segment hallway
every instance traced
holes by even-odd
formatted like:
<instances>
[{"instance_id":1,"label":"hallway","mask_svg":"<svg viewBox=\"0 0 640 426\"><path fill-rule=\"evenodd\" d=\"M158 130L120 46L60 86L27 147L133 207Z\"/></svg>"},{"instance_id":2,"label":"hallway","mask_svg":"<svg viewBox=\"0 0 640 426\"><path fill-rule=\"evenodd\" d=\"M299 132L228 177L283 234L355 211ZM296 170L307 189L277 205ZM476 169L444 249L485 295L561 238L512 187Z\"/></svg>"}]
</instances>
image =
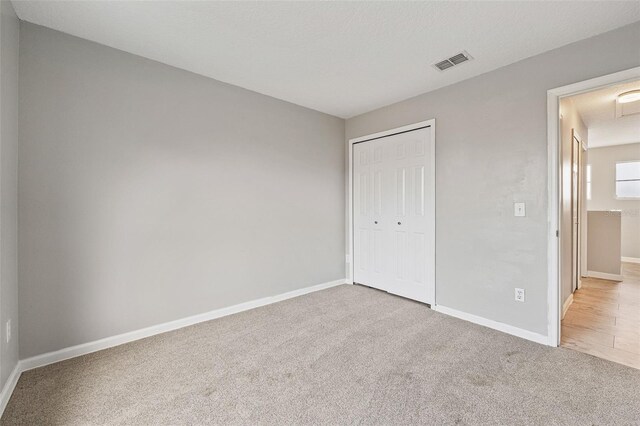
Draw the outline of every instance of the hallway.
<instances>
[{"instance_id":1,"label":"hallway","mask_svg":"<svg viewBox=\"0 0 640 426\"><path fill-rule=\"evenodd\" d=\"M622 263L623 282L617 282L592 278L583 278L581 288L574 293L574 300L562 321L562 337L561 346L636 368L640 369L640 264Z\"/></svg>"}]
</instances>

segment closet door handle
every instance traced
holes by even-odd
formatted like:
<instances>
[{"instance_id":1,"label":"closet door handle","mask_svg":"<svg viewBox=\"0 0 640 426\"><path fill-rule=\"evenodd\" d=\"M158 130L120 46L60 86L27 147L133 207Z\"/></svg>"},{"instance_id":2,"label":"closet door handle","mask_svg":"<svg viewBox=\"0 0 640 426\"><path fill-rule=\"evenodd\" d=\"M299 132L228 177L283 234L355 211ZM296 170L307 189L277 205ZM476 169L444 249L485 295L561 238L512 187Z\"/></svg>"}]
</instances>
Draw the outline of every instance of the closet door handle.
<instances>
[{"instance_id":1,"label":"closet door handle","mask_svg":"<svg viewBox=\"0 0 640 426\"><path fill-rule=\"evenodd\" d=\"M378 224L378 221L374 221L374 224Z\"/></svg>"},{"instance_id":2,"label":"closet door handle","mask_svg":"<svg viewBox=\"0 0 640 426\"><path fill-rule=\"evenodd\" d=\"M401 225L401 222L397 222L398 225Z\"/></svg>"}]
</instances>

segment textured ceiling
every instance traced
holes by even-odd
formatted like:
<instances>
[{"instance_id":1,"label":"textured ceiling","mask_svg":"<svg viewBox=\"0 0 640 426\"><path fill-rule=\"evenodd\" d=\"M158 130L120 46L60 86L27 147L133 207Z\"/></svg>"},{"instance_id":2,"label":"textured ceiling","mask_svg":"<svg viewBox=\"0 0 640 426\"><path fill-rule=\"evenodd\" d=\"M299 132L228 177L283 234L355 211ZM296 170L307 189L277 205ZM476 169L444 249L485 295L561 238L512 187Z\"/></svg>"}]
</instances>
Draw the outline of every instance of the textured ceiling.
<instances>
[{"instance_id":1,"label":"textured ceiling","mask_svg":"<svg viewBox=\"0 0 640 426\"><path fill-rule=\"evenodd\" d=\"M199 2L173 1L13 1L16 11L21 19L58 30L177 67L314 109L345 118L448 85L560 46L640 20L640 2L556 2L546 1L524 2ZM431 65L462 50L467 51L476 59L444 72L436 71Z\"/></svg>"},{"instance_id":2,"label":"textured ceiling","mask_svg":"<svg viewBox=\"0 0 640 426\"><path fill-rule=\"evenodd\" d=\"M616 106L617 95L632 90L640 90L640 80L628 83L616 85L571 97L572 101L588 130L588 143L590 148L640 142L640 101Z\"/></svg>"}]
</instances>

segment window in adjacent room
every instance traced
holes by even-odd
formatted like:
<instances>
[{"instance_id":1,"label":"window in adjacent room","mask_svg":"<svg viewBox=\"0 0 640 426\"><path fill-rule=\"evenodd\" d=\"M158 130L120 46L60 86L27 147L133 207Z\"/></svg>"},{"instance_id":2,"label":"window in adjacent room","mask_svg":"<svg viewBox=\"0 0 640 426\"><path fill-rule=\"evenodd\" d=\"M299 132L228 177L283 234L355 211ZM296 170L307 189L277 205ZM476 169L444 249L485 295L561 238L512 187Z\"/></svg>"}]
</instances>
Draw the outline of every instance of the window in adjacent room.
<instances>
[{"instance_id":1,"label":"window in adjacent room","mask_svg":"<svg viewBox=\"0 0 640 426\"><path fill-rule=\"evenodd\" d=\"M586 167L586 192L587 200L591 200L592 196L592 185L591 180L592 182L591 173L591 166L589 163Z\"/></svg>"},{"instance_id":2,"label":"window in adjacent room","mask_svg":"<svg viewBox=\"0 0 640 426\"><path fill-rule=\"evenodd\" d=\"M626 162L620 162L616 163L616 198L621 199L640 199L640 161L628 161Z\"/></svg>"}]
</instances>

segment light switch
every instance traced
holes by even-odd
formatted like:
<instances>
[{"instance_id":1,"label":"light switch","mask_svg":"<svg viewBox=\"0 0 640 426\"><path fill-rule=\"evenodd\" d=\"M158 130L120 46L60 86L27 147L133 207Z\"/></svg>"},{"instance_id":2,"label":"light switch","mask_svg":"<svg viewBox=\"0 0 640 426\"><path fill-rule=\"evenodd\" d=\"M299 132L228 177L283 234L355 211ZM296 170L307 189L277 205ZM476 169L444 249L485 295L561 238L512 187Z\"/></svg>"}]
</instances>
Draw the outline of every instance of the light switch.
<instances>
[{"instance_id":1,"label":"light switch","mask_svg":"<svg viewBox=\"0 0 640 426\"><path fill-rule=\"evenodd\" d=\"M523 202L517 202L515 203L514 204L514 216L518 217L522 217L526 216L525 211L525 203Z\"/></svg>"}]
</instances>

